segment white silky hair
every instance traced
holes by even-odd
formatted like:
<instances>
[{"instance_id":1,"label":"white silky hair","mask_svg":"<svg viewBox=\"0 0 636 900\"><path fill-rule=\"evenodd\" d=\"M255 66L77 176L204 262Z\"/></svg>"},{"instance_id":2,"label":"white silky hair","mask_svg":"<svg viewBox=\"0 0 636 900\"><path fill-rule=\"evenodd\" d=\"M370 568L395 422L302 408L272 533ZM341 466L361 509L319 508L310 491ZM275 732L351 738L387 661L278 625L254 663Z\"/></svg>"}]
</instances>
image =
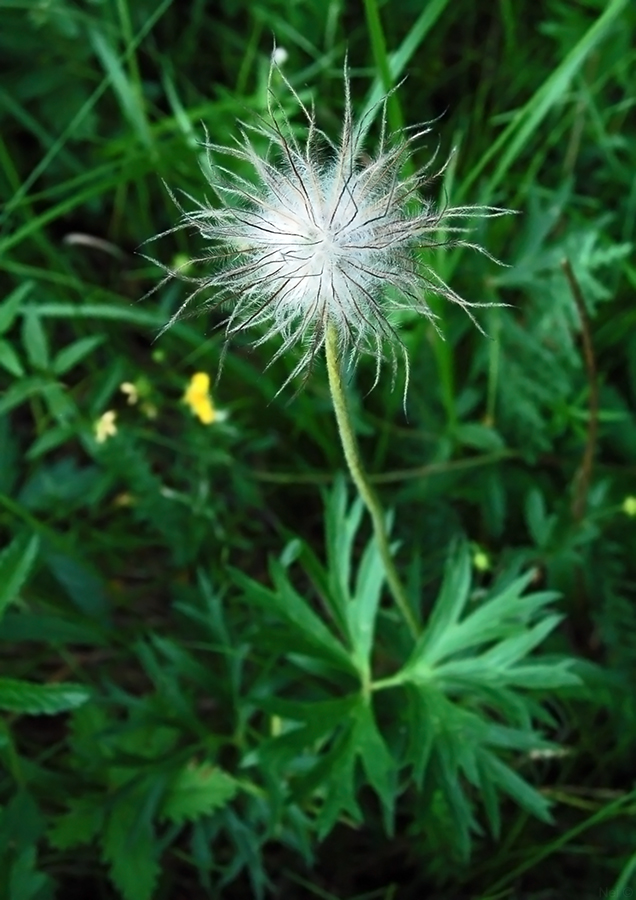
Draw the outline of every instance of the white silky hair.
<instances>
[{"instance_id":1,"label":"white silky hair","mask_svg":"<svg viewBox=\"0 0 636 900\"><path fill-rule=\"evenodd\" d=\"M375 385L379 380L382 362L388 354L394 380L400 355L405 365L405 397L408 386L409 360L403 343L390 318L393 312L408 309L435 321L425 296L432 292L462 306L474 320L470 307L496 305L466 301L438 276L424 258L425 251L442 246L468 246L490 255L481 247L460 237L466 229L452 223L460 219L505 215L509 210L486 206L436 207L422 192L444 173L448 160L434 170L434 158L412 174L402 175L418 141L432 129L426 124L395 135L387 135L386 97L381 101L380 134L376 155L362 153L368 121L354 122L346 63L344 72L345 107L340 139L335 143L317 127L315 111L306 107L273 58L269 73L267 115L242 126L235 147L223 147L206 140L207 165L204 170L219 200L218 207L189 198L195 207L187 211L177 202L183 218L177 228L195 227L211 249L195 262L210 270L198 278L189 278L197 285L166 327L190 311L193 301L203 295L202 310L226 309L225 328L228 339L249 328L261 329L256 346L279 334L283 341L269 364L296 346L301 348L299 359L280 390L301 373L307 374L324 345L328 324L336 327L341 358L352 366L361 353L368 352L376 359ZM307 124L304 142L299 142L273 87L274 76L299 104ZM255 177L249 180L215 161L222 154L249 165ZM256 150L251 134L268 140L269 149L263 156ZM166 268L167 278L184 275ZM444 241L434 238L443 226Z\"/></svg>"}]
</instances>

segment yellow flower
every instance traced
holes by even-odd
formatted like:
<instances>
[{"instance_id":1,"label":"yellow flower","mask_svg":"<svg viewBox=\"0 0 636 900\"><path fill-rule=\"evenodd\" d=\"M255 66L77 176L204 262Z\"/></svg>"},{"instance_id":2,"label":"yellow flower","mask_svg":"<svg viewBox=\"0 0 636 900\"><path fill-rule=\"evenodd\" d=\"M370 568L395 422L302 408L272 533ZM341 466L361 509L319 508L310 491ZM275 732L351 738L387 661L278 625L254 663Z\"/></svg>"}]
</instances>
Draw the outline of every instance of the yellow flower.
<instances>
[{"instance_id":1,"label":"yellow flower","mask_svg":"<svg viewBox=\"0 0 636 900\"><path fill-rule=\"evenodd\" d=\"M95 422L94 427L95 438L98 443L104 443L110 437L114 436L117 432L117 427L115 423L117 413L113 410L108 410Z\"/></svg>"},{"instance_id":2,"label":"yellow flower","mask_svg":"<svg viewBox=\"0 0 636 900\"><path fill-rule=\"evenodd\" d=\"M124 382L120 384L120 391L126 395L128 404L133 405L137 403L139 399L139 391L137 385L131 382Z\"/></svg>"},{"instance_id":3,"label":"yellow flower","mask_svg":"<svg viewBox=\"0 0 636 900\"><path fill-rule=\"evenodd\" d=\"M187 388L183 400L203 424L211 424L218 418L218 414L213 404L212 399L209 393L210 383L210 378L208 374L204 372L198 372L193 375Z\"/></svg>"},{"instance_id":4,"label":"yellow flower","mask_svg":"<svg viewBox=\"0 0 636 900\"><path fill-rule=\"evenodd\" d=\"M636 517L636 496L630 495L624 498L622 506L622 510L627 516L632 517Z\"/></svg>"}]
</instances>

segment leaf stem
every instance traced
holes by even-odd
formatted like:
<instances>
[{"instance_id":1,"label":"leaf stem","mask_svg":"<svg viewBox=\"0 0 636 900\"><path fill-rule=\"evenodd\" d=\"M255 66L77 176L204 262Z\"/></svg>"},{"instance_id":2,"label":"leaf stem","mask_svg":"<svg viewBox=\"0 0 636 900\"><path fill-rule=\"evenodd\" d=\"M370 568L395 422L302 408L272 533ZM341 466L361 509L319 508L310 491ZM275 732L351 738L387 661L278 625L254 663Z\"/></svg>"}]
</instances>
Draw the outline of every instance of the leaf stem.
<instances>
[{"instance_id":1,"label":"leaf stem","mask_svg":"<svg viewBox=\"0 0 636 900\"><path fill-rule=\"evenodd\" d=\"M371 516L375 536L383 563L390 592L413 637L418 637L418 624L395 566L389 544L383 509L364 469L353 427L343 383L336 325L330 322L327 327L325 347L329 385L337 424L347 466L358 491Z\"/></svg>"}]
</instances>

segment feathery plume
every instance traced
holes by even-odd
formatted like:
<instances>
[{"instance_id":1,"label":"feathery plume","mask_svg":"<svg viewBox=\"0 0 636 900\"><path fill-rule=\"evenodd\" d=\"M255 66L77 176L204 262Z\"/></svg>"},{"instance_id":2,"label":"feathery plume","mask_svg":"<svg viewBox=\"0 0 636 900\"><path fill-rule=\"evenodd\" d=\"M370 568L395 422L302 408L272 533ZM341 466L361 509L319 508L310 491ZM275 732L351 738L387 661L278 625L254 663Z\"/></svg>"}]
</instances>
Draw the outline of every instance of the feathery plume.
<instances>
[{"instance_id":1,"label":"feathery plume","mask_svg":"<svg viewBox=\"0 0 636 900\"><path fill-rule=\"evenodd\" d=\"M283 339L271 362L298 345L301 349L300 358L282 388L301 372L307 373L323 346L329 324L337 329L340 357L352 364L362 352L370 352L376 359L375 387L387 349L394 377L401 351L406 369L405 395L408 384L409 360L404 345L390 318L393 311L411 309L434 321L435 317L425 297L432 292L462 306L473 319L470 307L492 305L465 301L433 271L422 252L441 246L467 246L491 254L458 236L466 230L453 222L471 217L498 216L509 211L488 206L436 206L423 192L443 174L449 160L434 170L434 158L417 171L403 174L418 141L432 130L427 124L396 134L387 134L386 97L381 101L379 144L371 158L362 152L368 121L354 121L346 63L344 117L340 138L336 143L318 128L314 108L308 109L273 59L269 71L267 116L242 126L235 147L225 147L206 141L209 179L219 202L218 207L190 198L195 208L186 211L173 196L183 216L177 228L193 227L211 247L198 262L210 269L199 278L168 269L168 277L183 277L196 286L166 327L190 311L194 300L204 295L201 310L228 309L224 324L228 339L250 328L262 329L254 344L259 345L278 333ZM304 141L299 141L273 88L274 73L294 97L307 121ZM255 178L249 179L215 162L212 154L229 156L251 167ZM250 135L267 138L269 149L265 155L259 154ZM442 225L446 236L441 243L435 236Z\"/></svg>"}]
</instances>

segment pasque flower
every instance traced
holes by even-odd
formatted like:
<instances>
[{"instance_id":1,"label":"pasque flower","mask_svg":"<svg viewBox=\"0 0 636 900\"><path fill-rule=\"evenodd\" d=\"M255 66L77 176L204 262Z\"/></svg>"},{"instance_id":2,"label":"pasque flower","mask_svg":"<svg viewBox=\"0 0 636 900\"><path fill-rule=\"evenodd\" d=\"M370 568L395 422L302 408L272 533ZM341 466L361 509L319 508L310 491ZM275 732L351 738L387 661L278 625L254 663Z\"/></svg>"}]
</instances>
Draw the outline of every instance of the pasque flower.
<instances>
[{"instance_id":1,"label":"pasque flower","mask_svg":"<svg viewBox=\"0 0 636 900\"><path fill-rule=\"evenodd\" d=\"M183 210L180 227L193 226L209 245L209 250L198 262L207 266L201 278L181 275L197 285L172 321L185 313L196 298L203 297L203 309L227 309L225 327L228 338L251 327L260 330L256 345L278 334L283 338L273 360L297 345L303 349L288 381L310 366L325 343L328 326L337 330L339 357L353 363L361 352L368 351L377 359L376 383L386 350L396 371L398 349L403 351L408 381L408 359L390 314L408 308L434 320L425 295L432 292L466 308L490 304L468 303L438 277L424 256L427 249L441 246L437 235L443 225L446 246L472 245L459 236L465 229L454 223L467 217L499 215L506 211L491 207L437 206L423 194L448 163L435 170L432 161L419 170L403 175L418 140L431 130L425 125L393 136L386 133L386 97L381 105L380 134L375 155L368 157L363 150L367 121L354 121L346 69L344 119L339 140L334 142L318 128L314 110L307 108L273 62L268 85L268 115L242 127L241 138L230 148L207 142L209 177L218 201L216 206L194 201L195 209ZM306 120L305 138L300 142L273 90L273 78L294 96ZM214 161L222 154L252 169L249 178ZM263 155L257 148L265 138L269 149Z\"/></svg>"},{"instance_id":2,"label":"pasque flower","mask_svg":"<svg viewBox=\"0 0 636 900\"><path fill-rule=\"evenodd\" d=\"M173 319L181 317L200 296L206 309L226 308L225 330L228 338L252 327L261 331L254 343L259 344L278 334L283 339L273 358L300 347L299 359L285 383L309 368L323 347L336 421L348 470L369 513L390 592L414 639L420 625L395 565L382 506L362 463L342 377L343 362L352 364L365 351L376 357L376 383L387 351L395 374L401 349L406 369L405 392L408 385L409 359L391 316L396 310L413 310L434 321L426 296L432 292L466 308L484 304L466 302L434 272L426 258L426 250L441 246L473 246L462 237L462 218L499 215L506 211L491 207L436 206L425 192L448 164L434 169L434 159L418 170L411 159L418 141L431 130L426 125L392 135L387 133L387 97L381 102L379 138L375 155L365 153L364 143L371 116L354 121L346 66L344 117L339 140L333 141L318 127L313 107L308 110L272 58L269 75L267 116L243 125L235 145L230 148L207 142L207 174L217 198L215 205L190 199L195 208L184 210L178 228L191 227L201 234L210 249L193 263L206 265L202 277L192 277L189 264L167 272L193 282L195 287ZM305 117L305 135L300 141L274 91L274 80L293 96ZM234 168L219 164L219 155L228 157Z\"/></svg>"}]
</instances>

